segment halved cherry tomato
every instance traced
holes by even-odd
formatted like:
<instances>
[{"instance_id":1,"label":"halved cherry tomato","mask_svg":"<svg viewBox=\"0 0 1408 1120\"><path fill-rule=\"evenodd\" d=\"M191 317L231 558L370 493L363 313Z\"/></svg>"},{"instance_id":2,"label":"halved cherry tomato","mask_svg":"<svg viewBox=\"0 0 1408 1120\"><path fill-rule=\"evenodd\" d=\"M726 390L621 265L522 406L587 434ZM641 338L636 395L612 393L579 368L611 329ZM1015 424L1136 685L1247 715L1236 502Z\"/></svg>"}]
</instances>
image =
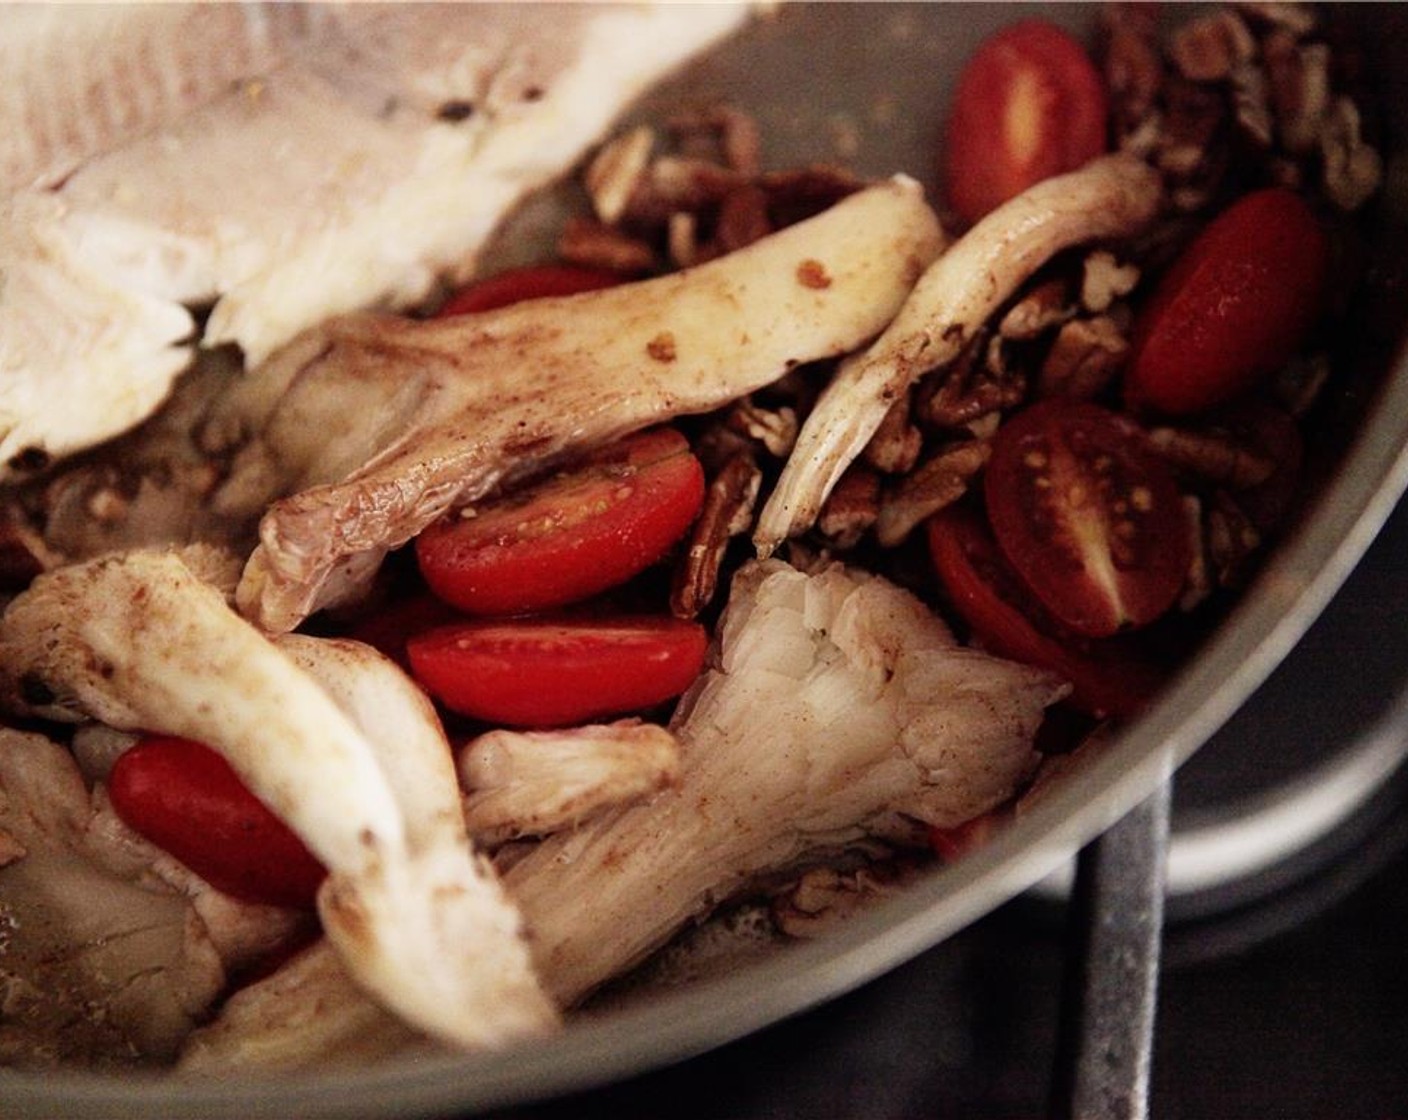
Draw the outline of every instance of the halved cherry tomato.
<instances>
[{"instance_id":1,"label":"halved cherry tomato","mask_svg":"<svg viewBox=\"0 0 1408 1120\"><path fill-rule=\"evenodd\" d=\"M1125 383L1126 400L1131 406L1175 414L1199 412L1231 399L1286 363L1300 347L1321 310L1329 260L1328 238L1302 197L1284 188L1268 188L1245 196L1214 219L1163 277L1136 323Z\"/></svg>"},{"instance_id":2,"label":"halved cherry tomato","mask_svg":"<svg viewBox=\"0 0 1408 1120\"><path fill-rule=\"evenodd\" d=\"M1191 546L1181 497L1168 467L1144 448L1141 434L1130 420L1093 404L1052 397L1020 412L997 431L986 473L984 491L989 521L1000 550L1023 581L1063 627L1086 636L1105 637L1125 628L1143 626L1163 614L1175 602L1190 569Z\"/></svg>"},{"instance_id":3,"label":"halved cherry tomato","mask_svg":"<svg viewBox=\"0 0 1408 1120\"><path fill-rule=\"evenodd\" d=\"M293 832L247 788L222 756L203 744L175 737L153 736L144 738L118 758L109 776L109 793L115 810L124 822L221 891L243 901L309 909L326 871Z\"/></svg>"},{"instance_id":4,"label":"halved cherry tomato","mask_svg":"<svg viewBox=\"0 0 1408 1120\"><path fill-rule=\"evenodd\" d=\"M473 614L507 614L527 612L574 602L623 583L661 558L689 527L701 509L704 493L704 471L682 435L670 428L640 433L600 451L568 471L497 504L480 508L472 517L451 517L427 528L415 542L420 571L433 591L448 603Z\"/></svg>"},{"instance_id":5,"label":"halved cherry tomato","mask_svg":"<svg viewBox=\"0 0 1408 1120\"><path fill-rule=\"evenodd\" d=\"M637 711L675 697L690 685L702 668L709 638L701 625L667 616L606 619L535 619L471 622L437 629L411 639L407 647L413 674L433 696L452 710L491 723L525 727L556 727Z\"/></svg>"},{"instance_id":6,"label":"halved cherry tomato","mask_svg":"<svg viewBox=\"0 0 1408 1120\"><path fill-rule=\"evenodd\" d=\"M1106 150L1106 95L1102 79L1084 48L1067 33L1045 20L1033 19L1016 23L987 39L966 65L959 78L945 135L944 178L946 199L960 218L971 223L1041 180L1076 169Z\"/></svg>"},{"instance_id":7,"label":"halved cherry tomato","mask_svg":"<svg viewBox=\"0 0 1408 1120\"><path fill-rule=\"evenodd\" d=\"M487 277L473 283L453 294L435 316L441 318L496 309L529 299L568 295L611 287L621 283L627 278L617 272L582 266L552 263L514 268Z\"/></svg>"},{"instance_id":8,"label":"halved cherry tomato","mask_svg":"<svg viewBox=\"0 0 1408 1120\"><path fill-rule=\"evenodd\" d=\"M1110 716L1128 717L1138 712L1161 684L1161 674L1151 664L1114 644L1058 638L1040 628L1033 620L1043 614L1040 606L1020 584L999 553L991 534L976 513L954 505L929 520L926 535L933 565L950 602L985 648L1000 656L1053 671L1072 684L1071 705L1099 718Z\"/></svg>"}]
</instances>

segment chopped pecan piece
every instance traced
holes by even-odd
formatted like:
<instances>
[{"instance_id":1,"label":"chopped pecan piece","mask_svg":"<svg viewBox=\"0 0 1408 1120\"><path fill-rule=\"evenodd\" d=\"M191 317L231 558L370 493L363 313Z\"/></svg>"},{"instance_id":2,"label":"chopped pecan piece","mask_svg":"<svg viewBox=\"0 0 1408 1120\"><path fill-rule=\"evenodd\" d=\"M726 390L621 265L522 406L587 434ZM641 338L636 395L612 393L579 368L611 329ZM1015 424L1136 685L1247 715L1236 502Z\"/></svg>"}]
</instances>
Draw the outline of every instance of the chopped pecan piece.
<instances>
[{"instance_id":1,"label":"chopped pecan piece","mask_svg":"<svg viewBox=\"0 0 1408 1120\"><path fill-rule=\"evenodd\" d=\"M1128 356L1129 342L1113 318L1107 314L1090 318L1074 319L1062 326L1043 363L1038 377L1038 393L1043 396L1060 396L1089 400L1100 394L1114 379Z\"/></svg>"},{"instance_id":2,"label":"chopped pecan piece","mask_svg":"<svg viewBox=\"0 0 1408 1120\"><path fill-rule=\"evenodd\" d=\"M768 201L765 193L760 187L750 184L731 190L724 198L720 206L715 231L715 238L721 251L730 252L744 247L774 232L768 215Z\"/></svg>"},{"instance_id":3,"label":"chopped pecan piece","mask_svg":"<svg viewBox=\"0 0 1408 1120\"><path fill-rule=\"evenodd\" d=\"M597 217L604 223L613 224L621 219L638 185L646 173L655 143L655 134L649 126L642 125L614 139L602 147L585 171L584 183Z\"/></svg>"},{"instance_id":4,"label":"chopped pecan piece","mask_svg":"<svg viewBox=\"0 0 1408 1120\"><path fill-rule=\"evenodd\" d=\"M972 480L986 463L990 455L990 445L985 441L971 440L948 446L900 480L894 490L882 499L875 531L881 546L892 547L901 543L920 522L962 497Z\"/></svg>"},{"instance_id":5,"label":"chopped pecan piece","mask_svg":"<svg viewBox=\"0 0 1408 1120\"><path fill-rule=\"evenodd\" d=\"M1280 142L1287 151L1296 155L1307 155L1315 149L1321 132L1321 123L1330 105L1331 89L1329 48L1323 44L1302 44L1289 32L1277 29L1267 36L1263 44L1263 56L1270 104L1276 120Z\"/></svg>"},{"instance_id":6,"label":"chopped pecan piece","mask_svg":"<svg viewBox=\"0 0 1408 1120\"><path fill-rule=\"evenodd\" d=\"M1248 516L1225 491L1216 491L1206 514L1205 537L1208 560L1218 586L1226 588L1238 586L1245 577L1248 560L1260 546L1263 538Z\"/></svg>"},{"instance_id":7,"label":"chopped pecan piece","mask_svg":"<svg viewBox=\"0 0 1408 1120\"><path fill-rule=\"evenodd\" d=\"M785 458L790 452L796 441L799 423L795 409L788 407L769 409L759 405L750 397L745 397L737 402L729 411L726 422L729 429L758 442L774 457Z\"/></svg>"},{"instance_id":8,"label":"chopped pecan piece","mask_svg":"<svg viewBox=\"0 0 1408 1120\"><path fill-rule=\"evenodd\" d=\"M1149 18L1149 6L1137 4L1113 4L1104 10L1106 41L1104 56L1104 72L1111 99L1117 134L1122 142L1150 118L1163 82L1164 68L1158 44L1155 21Z\"/></svg>"},{"instance_id":9,"label":"chopped pecan piece","mask_svg":"<svg viewBox=\"0 0 1408 1120\"><path fill-rule=\"evenodd\" d=\"M1181 180L1190 180L1207 166L1211 147L1225 114L1225 105L1219 93L1213 89L1187 80L1175 79L1167 84L1167 111L1163 121L1156 163L1161 170Z\"/></svg>"},{"instance_id":10,"label":"chopped pecan piece","mask_svg":"<svg viewBox=\"0 0 1408 1120\"><path fill-rule=\"evenodd\" d=\"M1359 110L1351 98L1340 96L1335 99L1325 119L1320 138L1326 192L1333 203L1344 211L1356 210L1376 193L1382 183L1383 165L1379 152L1363 140Z\"/></svg>"},{"instance_id":11,"label":"chopped pecan piece","mask_svg":"<svg viewBox=\"0 0 1408 1120\"><path fill-rule=\"evenodd\" d=\"M1184 495L1182 500L1188 531L1192 546L1190 550L1191 562L1179 600L1179 608L1185 612L1190 611L1207 599L1214 589L1207 551L1207 544L1203 526L1202 503L1195 495Z\"/></svg>"},{"instance_id":12,"label":"chopped pecan piece","mask_svg":"<svg viewBox=\"0 0 1408 1120\"><path fill-rule=\"evenodd\" d=\"M840 479L822 507L817 523L818 530L833 547L844 550L854 548L877 521L879 514L881 489L880 476L874 471L860 464L853 464Z\"/></svg>"},{"instance_id":13,"label":"chopped pecan piece","mask_svg":"<svg viewBox=\"0 0 1408 1120\"><path fill-rule=\"evenodd\" d=\"M757 183L768 195L770 213L774 224L780 227L792 224L827 209L864 186L864 181L848 170L828 165L818 164L794 169L766 172L758 177Z\"/></svg>"},{"instance_id":14,"label":"chopped pecan piece","mask_svg":"<svg viewBox=\"0 0 1408 1120\"><path fill-rule=\"evenodd\" d=\"M1217 430L1198 430L1169 427L1155 427L1147 433L1148 446L1159 455L1174 465L1200 478L1238 490L1256 486L1270 477L1276 465L1272 459L1243 445L1224 432Z\"/></svg>"},{"instance_id":15,"label":"chopped pecan piece","mask_svg":"<svg viewBox=\"0 0 1408 1120\"><path fill-rule=\"evenodd\" d=\"M1139 267L1133 264L1120 264L1112 253L1106 250L1096 250L1086 255L1083 264L1080 297L1082 308L1093 313L1102 313L1108 310L1115 301L1129 294L1137 285L1141 275Z\"/></svg>"},{"instance_id":16,"label":"chopped pecan piece","mask_svg":"<svg viewBox=\"0 0 1408 1120\"><path fill-rule=\"evenodd\" d=\"M999 323L998 332L1001 337L1012 340L1032 340L1069 319L1075 314L1065 277L1054 277L1032 287L1008 310Z\"/></svg>"},{"instance_id":17,"label":"chopped pecan piece","mask_svg":"<svg viewBox=\"0 0 1408 1120\"><path fill-rule=\"evenodd\" d=\"M910 393L905 393L892 405L862 453L865 462L880 472L888 474L904 474L914 468L922 448L922 433L911 422L912 401Z\"/></svg>"},{"instance_id":18,"label":"chopped pecan piece","mask_svg":"<svg viewBox=\"0 0 1408 1120\"><path fill-rule=\"evenodd\" d=\"M1234 118L1241 132L1259 149L1269 150L1275 141L1276 128L1269 102L1269 80L1264 69L1254 64L1245 64L1238 67L1231 76L1230 83Z\"/></svg>"},{"instance_id":19,"label":"chopped pecan piece","mask_svg":"<svg viewBox=\"0 0 1408 1120\"><path fill-rule=\"evenodd\" d=\"M1198 82L1212 82L1225 80L1240 66L1254 57L1257 47L1256 41L1242 19L1233 11L1222 9L1183 24L1174 34L1170 49L1171 57L1184 77Z\"/></svg>"},{"instance_id":20,"label":"chopped pecan piece","mask_svg":"<svg viewBox=\"0 0 1408 1120\"><path fill-rule=\"evenodd\" d=\"M671 263L681 269L691 267L707 259L707 251L699 244L698 233L698 219L694 213L682 210L670 215L667 227L667 250Z\"/></svg>"},{"instance_id":21,"label":"chopped pecan piece","mask_svg":"<svg viewBox=\"0 0 1408 1120\"><path fill-rule=\"evenodd\" d=\"M669 119L669 128L680 141L683 148L700 158L717 158L727 167L748 178L759 174L761 162L761 139L757 123L752 116L728 105L716 105L700 111L678 114Z\"/></svg>"},{"instance_id":22,"label":"chopped pecan piece","mask_svg":"<svg viewBox=\"0 0 1408 1120\"><path fill-rule=\"evenodd\" d=\"M701 159L664 155L655 159L633 194L625 218L647 224L661 224L668 221L670 215L680 210L701 211L722 202L729 192L747 183L749 178L729 168Z\"/></svg>"},{"instance_id":23,"label":"chopped pecan piece","mask_svg":"<svg viewBox=\"0 0 1408 1120\"><path fill-rule=\"evenodd\" d=\"M565 261L586 266L603 268L624 273L638 273L651 271L655 264L655 252L648 243L625 233L616 227L606 225L590 218L574 217L566 222L558 240L558 255Z\"/></svg>"},{"instance_id":24,"label":"chopped pecan piece","mask_svg":"<svg viewBox=\"0 0 1408 1120\"><path fill-rule=\"evenodd\" d=\"M1316 28L1317 14L1313 5L1291 0L1245 0L1236 6L1247 17L1286 31L1298 37L1306 35Z\"/></svg>"},{"instance_id":25,"label":"chopped pecan piece","mask_svg":"<svg viewBox=\"0 0 1408 1120\"><path fill-rule=\"evenodd\" d=\"M914 403L914 415L929 428L950 429L964 427L990 414L1019 404L1026 397L1027 381L1020 372L1006 369L989 346L989 336L980 331L962 354L947 368L926 375L919 383Z\"/></svg>"},{"instance_id":26,"label":"chopped pecan piece","mask_svg":"<svg viewBox=\"0 0 1408 1120\"><path fill-rule=\"evenodd\" d=\"M749 530L762 476L751 450L744 449L734 453L710 482L699 518L695 522L685 553L675 569L670 601L672 614L682 618L692 618L706 608L714 597L725 552L731 538Z\"/></svg>"}]
</instances>

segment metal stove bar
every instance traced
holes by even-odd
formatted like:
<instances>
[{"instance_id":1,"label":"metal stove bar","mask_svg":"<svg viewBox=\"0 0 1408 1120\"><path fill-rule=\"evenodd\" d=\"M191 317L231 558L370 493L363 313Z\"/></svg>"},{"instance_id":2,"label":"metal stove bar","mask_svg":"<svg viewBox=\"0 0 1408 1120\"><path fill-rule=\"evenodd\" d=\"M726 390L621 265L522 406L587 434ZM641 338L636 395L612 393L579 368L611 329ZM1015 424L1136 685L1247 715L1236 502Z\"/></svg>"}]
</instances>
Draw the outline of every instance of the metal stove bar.
<instances>
[{"instance_id":1,"label":"metal stove bar","mask_svg":"<svg viewBox=\"0 0 1408 1120\"><path fill-rule=\"evenodd\" d=\"M1170 808L1170 784L1166 781L1156 793L1082 851L1078 862L1072 911L1073 929L1072 958L1068 966L1053 1114L1071 1120L1144 1120L1148 1114L1148 1098L1162 926Z\"/></svg>"}]
</instances>

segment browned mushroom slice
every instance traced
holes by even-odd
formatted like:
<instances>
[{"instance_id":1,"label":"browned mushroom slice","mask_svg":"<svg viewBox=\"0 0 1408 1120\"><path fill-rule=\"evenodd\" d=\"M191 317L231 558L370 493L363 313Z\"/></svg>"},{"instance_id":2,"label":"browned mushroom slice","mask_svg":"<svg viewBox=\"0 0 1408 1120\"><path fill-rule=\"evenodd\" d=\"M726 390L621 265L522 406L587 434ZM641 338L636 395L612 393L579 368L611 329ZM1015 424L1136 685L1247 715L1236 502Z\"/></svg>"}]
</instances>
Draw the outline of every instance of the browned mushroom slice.
<instances>
[{"instance_id":1,"label":"browned mushroom slice","mask_svg":"<svg viewBox=\"0 0 1408 1120\"><path fill-rule=\"evenodd\" d=\"M768 383L799 364L848 352L882 331L939 248L940 229L917 184L900 176L854 195L824 213L698 268L621 287L441 321L419 322L367 314L339 319L299 338L261 370L241 413L225 418L228 427L258 430L230 484L237 492L249 477L278 477L283 492L309 487L270 508L238 592L240 609L266 631L283 631L362 584L388 549L401 545L454 505L470 503L503 481L671 417L710 410Z\"/></svg>"},{"instance_id":2,"label":"browned mushroom slice","mask_svg":"<svg viewBox=\"0 0 1408 1120\"><path fill-rule=\"evenodd\" d=\"M753 539L761 556L768 556L783 540L809 529L834 485L869 442L891 406L921 375L954 359L986 321L1040 265L1061 250L1090 241L1126 236L1143 227L1155 214L1160 200L1159 176L1142 161L1129 155L1103 157L1072 173L1044 181L1000 207L977 224L929 268L893 322L868 350L844 361L807 420L775 490L764 507Z\"/></svg>"},{"instance_id":3,"label":"browned mushroom slice","mask_svg":"<svg viewBox=\"0 0 1408 1120\"><path fill-rule=\"evenodd\" d=\"M746 566L735 579L715 664L682 701L672 728L681 742L682 767L678 784L649 799L549 837L506 870L503 882L522 909L543 983L564 1003L573 1002L638 960L691 920L758 876L784 868L811 849L858 839L879 818L897 811L941 827L959 824L1005 801L1037 763L1032 741L1044 708L1066 692L1049 674L958 646L942 622L912 596L882 579L833 565L810 577L775 560Z\"/></svg>"},{"instance_id":4,"label":"browned mushroom slice","mask_svg":"<svg viewBox=\"0 0 1408 1120\"><path fill-rule=\"evenodd\" d=\"M0 625L0 694L11 706L60 717L82 712L117 728L153 730L203 741L224 755L250 788L293 828L330 871L317 900L324 928L357 983L417 1028L462 1047L493 1045L554 1027L557 1015L532 973L516 911L467 841L451 754L427 701L399 669L366 646L289 636L278 647L234 613L222 592L204 581L175 553L130 553L66 567L41 577L9 606Z\"/></svg>"}]
</instances>

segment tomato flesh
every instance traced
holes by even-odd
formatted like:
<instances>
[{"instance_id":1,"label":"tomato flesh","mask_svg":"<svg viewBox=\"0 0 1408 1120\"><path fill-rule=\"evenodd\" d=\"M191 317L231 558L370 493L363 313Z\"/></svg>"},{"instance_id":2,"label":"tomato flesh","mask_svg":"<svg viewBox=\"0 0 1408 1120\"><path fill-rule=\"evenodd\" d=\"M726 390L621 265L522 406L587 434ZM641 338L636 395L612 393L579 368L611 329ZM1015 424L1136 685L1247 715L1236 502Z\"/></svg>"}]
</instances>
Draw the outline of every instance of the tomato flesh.
<instances>
[{"instance_id":1,"label":"tomato flesh","mask_svg":"<svg viewBox=\"0 0 1408 1120\"><path fill-rule=\"evenodd\" d=\"M952 606L985 648L1002 657L1050 670L1071 684L1070 705L1098 718L1132 716L1142 708L1161 683L1161 674L1150 663L1113 644L1058 638L1033 620L1043 616L1042 610L1008 567L980 515L959 506L952 506L930 519L926 530L931 562Z\"/></svg>"},{"instance_id":2,"label":"tomato flesh","mask_svg":"<svg viewBox=\"0 0 1408 1120\"><path fill-rule=\"evenodd\" d=\"M707 631L697 623L666 617L630 617L615 619L567 619L481 620L439 628L410 639L407 649L413 673L429 693L451 710L490 723L521 727L553 728L638 711L680 695L702 669L708 642Z\"/></svg>"},{"instance_id":3,"label":"tomato flesh","mask_svg":"<svg viewBox=\"0 0 1408 1120\"><path fill-rule=\"evenodd\" d=\"M1181 496L1168 468L1143 447L1140 431L1125 418L1093 404L1055 398L1036 403L1004 424L995 437L983 487L989 520L999 548L1023 581L1062 625L1079 634L1100 638L1154 621L1175 602L1190 568L1191 548Z\"/></svg>"},{"instance_id":4,"label":"tomato flesh","mask_svg":"<svg viewBox=\"0 0 1408 1120\"><path fill-rule=\"evenodd\" d=\"M310 908L326 871L296 835L246 787L221 755L201 743L174 737L149 736L119 756L109 777L109 794L115 810L127 825L173 856L220 891L247 902Z\"/></svg>"},{"instance_id":5,"label":"tomato flesh","mask_svg":"<svg viewBox=\"0 0 1408 1120\"><path fill-rule=\"evenodd\" d=\"M962 220L971 223L1041 180L1076 169L1106 150L1106 98L1102 78L1084 48L1062 29L1042 19L1018 22L987 39L964 67L956 89L945 133L944 179L947 202Z\"/></svg>"},{"instance_id":6,"label":"tomato flesh","mask_svg":"<svg viewBox=\"0 0 1408 1120\"><path fill-rule=\"evenodd\" d=\"M569 295L612 287L626 280L621 274L607 270L563 264L541 264L506 270L473 283L453 294L437 312L437 319L492 310L530 299Z\"/></svg>"},{"instance_id":7,"label":"tomato flesh","mask_svg":"<svg viewBox=\"0 0 1408 1120\"><path fill-rule=\"evenodd\" d=\"M1247 194L1212 221L1163 277L1136 323L1125 381L1125 397L1131 407L1178 415L1199 412L1231 400L1286 363L1302 346L1322 307L1329 260L1329 240L1302 197L1280 187Z\"/></svg>"},{"instance_id":8,"label":"tomato flesh","mask_svg":"<svg viewBox=\"0 0 1408 1120\"><path fill-rule=\"evenodd\" d=\"M661 559L690 526L702 507L705 487L703 469L682 435L671 429L658 429L636 435L596 454L574 468L506 500L478 509L472 517L451 517L427 528L416 541L417 562L428 585L444 601L468 613L496 615L531 612L575 602L620 584Z\"/></svg>"}]
</instances>

